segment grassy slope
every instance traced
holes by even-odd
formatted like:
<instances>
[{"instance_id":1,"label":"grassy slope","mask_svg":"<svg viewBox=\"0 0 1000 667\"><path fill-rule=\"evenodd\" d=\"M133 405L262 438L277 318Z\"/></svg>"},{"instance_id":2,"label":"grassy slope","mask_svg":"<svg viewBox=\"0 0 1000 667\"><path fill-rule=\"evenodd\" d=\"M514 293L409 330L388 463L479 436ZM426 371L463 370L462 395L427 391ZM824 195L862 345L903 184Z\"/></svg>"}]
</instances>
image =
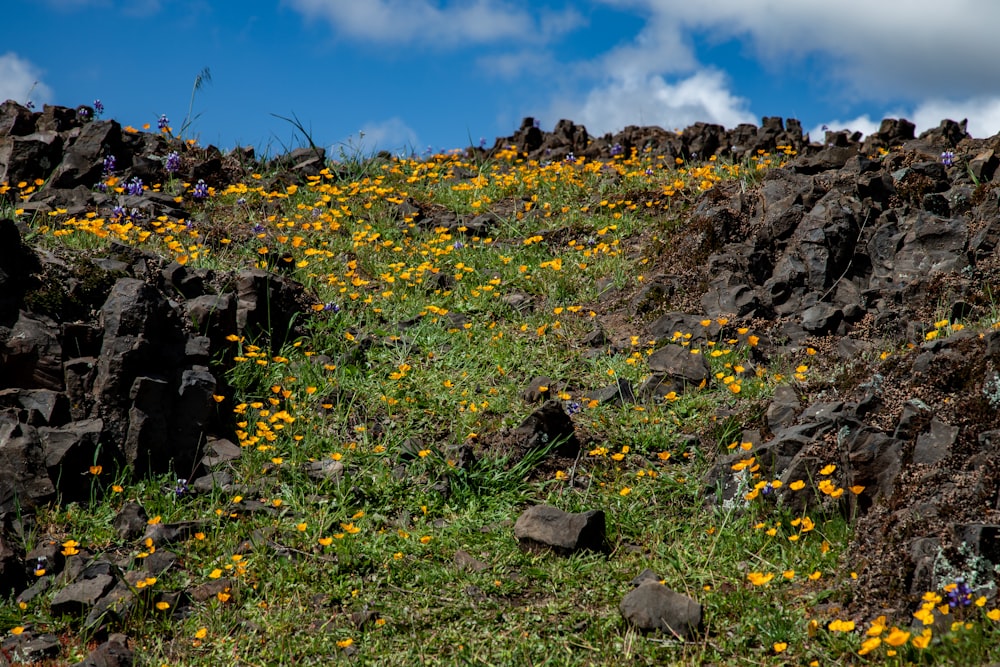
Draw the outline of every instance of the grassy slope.
<instances>
[{"instance_id":1,"label":"grassy slope","mask_svg":"<svg viewBox=\"0 0 1000 667\"><path fill-rule=\"evenodd\" d=\"M623 316L626 297L601 297L610 285L626 296L640 288L657 259L653 249L683 230L684 213L700 192L723 178L752 183L771 157L740 165L671 165L643 155L601 163L526 164L513 152L482 164L443 154L424 161L349 162L302 187L267 191L263 173L197 204L194 224L163 220L149 232L104 220L44 220L35 241L99 248L109 237L144 244L192 265L231 268L280 261L327 306L308 323L310 335L272 356L249 341L231 341L239 362L230 377L243 456L236 466L238 492L176 496L172 478L131 485L97 476L106 498L92 507L53 508L40 516L41 533L141 562L146 545L116 545L111 521L125 500L136 499L159 521L205 520L205 531L173 548L180 561L143 590L144 605L126 628L142 664L327 664L336 656L373 664L794 664L854 662L872 618L852 632L838 623L838 606L850 596L849 524L838 514L797 517L758 498L732 507L704 508L700 478L717 456L739 448L741 421L716 417L718 407L752 415L779 380L810 383L809 355L741 375L755 333L726 322L719 336L700 348L719 375L708 386L675 399L622 407L590 403L579 395L626 377L638 386L656 342L642 338L643 323ZM580 461L548 461L533 471L504 459L499 435L531 413L519 394L537 374L556 379L563 401L581 406L573 421L589 443ZM527 504L541 501L572 511L599 508L607 511L611 554L562 557L522 553L512 535L512 523ZM646 567L705 606L704 636L689 644L627 630L617 609L633 577ZM993 624L977 608L971 625L923 649L887 628L867 659L937 661L995 654ZM500 223L487 237L420 225L395 214L406 197L461 213L500 211ZM7 601L0 609L0 623L66 633L69 655L82 658L87 647L64 621L49 617L45 595L23 608ZM171 592L222 581L189 617L173 618ZM304 462L332 458L347 466L342 482L317 484L303 473ZM594 357L578 342L602 321L622 351ZM451 446L473 444L481 463L469 473L455 467ZM501 300L515 290L534 297L535 310L521 314ZM365 339L374 341L361 364L344 363ZM482 569L459 567L454 556L461 549L482 563ZM764 483L747 463L748 492ZM468 170L474 178L454 179L455 170Z\"/></svg>"}]
</instances>

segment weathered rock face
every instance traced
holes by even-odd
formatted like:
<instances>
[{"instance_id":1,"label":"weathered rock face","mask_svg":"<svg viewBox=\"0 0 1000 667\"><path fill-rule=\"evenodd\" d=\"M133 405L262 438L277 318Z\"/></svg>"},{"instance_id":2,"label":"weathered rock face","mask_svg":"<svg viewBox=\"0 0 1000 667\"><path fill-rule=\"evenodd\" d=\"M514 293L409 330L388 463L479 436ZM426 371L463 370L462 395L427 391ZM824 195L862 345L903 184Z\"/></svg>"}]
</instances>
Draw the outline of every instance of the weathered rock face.
<instances>
[{"instance_id":1,"label":"weathered rock face","mask_svg":"<svg viewBox=\"0 0 1000 667\"><path fill-rule=\"evenodd\" d=\"M213 276L202 276L124 246L103 257L41 257L23 245L15 223L0 220L0 234L7 240L0 251L0 281L7 280L7 302L0 303L7 325L0 321L0 445L13 463L0 471L0 521L15 510L17 501L27 506L59 496L67 501L87 499L92 491L86 472L94 465L111 474L125 465L137 476L174 471L181 478L193 478L209 438L231 435L215 397L226 393L219 366L210 365L212 358L226 363L228 336L261 335L267 326L278 324L282 337L298 334L292 323L307 306L300 286L290 279L251 269L212 283ZM54 319L62 308L82 319L61 323ZM212 284L239 286L238 291L217 293Z\"/></svg>"}]
</instances>

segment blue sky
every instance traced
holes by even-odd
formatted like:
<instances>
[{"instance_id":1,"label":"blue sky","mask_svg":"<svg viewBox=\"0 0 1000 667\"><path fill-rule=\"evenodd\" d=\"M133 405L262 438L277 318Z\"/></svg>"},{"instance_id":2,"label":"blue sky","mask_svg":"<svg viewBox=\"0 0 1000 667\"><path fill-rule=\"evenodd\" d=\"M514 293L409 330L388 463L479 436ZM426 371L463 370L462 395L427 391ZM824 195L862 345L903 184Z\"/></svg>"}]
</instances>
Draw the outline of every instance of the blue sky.
<instances>
[{"instance_id":1,"label":"blue sky","mask_svg":"<svg viewBox=\"0 0 1000 667\"><path fill-rule=\"evenodd\" d=\"M821 125L871 132L884 116L907 117L924 130L944 118L967 119L974 137L1000 132L1000 38L1000 2L989 0L711 0L592 0L572 3L559 0L253 0L218 2L203 0L16 0L7 3L0 47L0 98L73 106L102 99L107 116L138 127L166 113L176 131L187 116L194 79L207 66L213 79L196 94L188 136L226 148L246 144L274 154L303 143L291 124L274 116L298 117L316 143L333 149L402 151L457 148L511 134L524 116L535 116L547 130L563 117L585 124L592 135L617 131L630 124L680 128L700 120L732 126L771 115L799 118L816 140Z\"/></svg>"}]
</instances>

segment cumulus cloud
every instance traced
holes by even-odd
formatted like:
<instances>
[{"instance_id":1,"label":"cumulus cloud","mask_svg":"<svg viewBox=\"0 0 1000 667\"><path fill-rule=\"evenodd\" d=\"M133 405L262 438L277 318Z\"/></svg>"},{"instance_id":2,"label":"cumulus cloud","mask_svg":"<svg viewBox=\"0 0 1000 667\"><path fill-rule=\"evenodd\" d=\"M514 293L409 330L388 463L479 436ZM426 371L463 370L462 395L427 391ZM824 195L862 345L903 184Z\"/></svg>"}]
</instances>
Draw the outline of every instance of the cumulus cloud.
<instances>
[{"instance_id":1,"label":"cumulus cloud","mask_svg":"<svg viewBox=\"0 0 1000 667\"><path fill-rule=\"evenodd\" d=\"M416 43L441 47L502 42L507 40L522 41L552 36L577 27L582 19L574 9L567 9L562 12L545 11L537 19L530 13L500 0L484 0L458 1L442 6L429 0L288 0L291 6L309 18L327 21L338 32L355 39L400 45Z\"/></svg>"},{"instance_id":2,"label":"cumulus cloud","mask_svg":"<svg viewBox=\"0 0 1000 667\"><path fill-rule=\"evenodd\" d=\"M1000 56L1000 41L995 38L995 27L1000 21L1000 4L991 0L952 0L943 6L938 0L910 0L905 4L864 0L799 0L779 3L772 0L715 0L709 3L695 3L688 0L597 0L602 3L646 14L647 26L632 47L647 55L667 46L682 57L693 57L690 48L677 40L677 35L696 31L717 39L739 39L747 42L759 57L777 63L789 57L816 55L824 57L830 76L868 99L889 99L894 96L924 97L934 95L965 97L1000 88L1000 70L994 66Z\"/></svg>"},{"instance_id":3,"label":"cumulus cloud","mask_svg":"<svg viewBox=\"0 0 1000 667\"><path fill-rule=\"evenodd\" d=\"M933 99L920 103L908 118L915 123L919 131L938 126L941 120L950 119L958 122L968 118L967 131L974 137L988 137L1000 132L1000 97L974 97L964 100L951 100Z\"/></svg>"},{"instance_id":4,"label":"cumulus cloud","mask_svg":"<svg viewBox=\"0 0 1000 667\"><path fill-rule=\"evenodd\" d=\"M52 100L52 91L46 84L41 81L41 72L30 62L21 58L12 51L0 56L0 101L12 99L23 104L30 99L34 102L46 102Z\"/></svg>"},{"instance_id":5,"label":"cumulus cloud","mask_svg":"<svg viewBox=\"0 0 1000 667\"><path fill-rule=\"evenodd\" d=\"M730 127L746 122L753 123L758 120L747 109L747 101L732 94L725 74L716 70L703 70L672 84L659 75L635 76L617 78L591 89L581 103L557 102L550 113L554 116L570 118L585 125L592 134L618 131L631 124L656 125L669 129L682 128L699 121L716 123Z\"/></svg>"}]
</instances>

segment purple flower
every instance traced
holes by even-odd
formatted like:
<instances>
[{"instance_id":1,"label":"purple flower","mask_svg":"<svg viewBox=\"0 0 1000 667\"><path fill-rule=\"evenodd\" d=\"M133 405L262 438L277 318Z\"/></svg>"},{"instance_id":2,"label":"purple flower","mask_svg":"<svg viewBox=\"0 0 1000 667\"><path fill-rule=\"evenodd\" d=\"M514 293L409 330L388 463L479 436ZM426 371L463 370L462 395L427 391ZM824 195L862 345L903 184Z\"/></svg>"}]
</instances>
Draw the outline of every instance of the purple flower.
<instances>
[{"instance_id":1,"label":"purple flower","mask_svg":"<svg viewBox=\"0 0 1000 667\"><path fill-rule=\"evenodd\" d=\"M534 119L533 124L534 128L538 129L539 127L540 129L540 120L536 119Z\"/></svg>"},{"instance_id":2,"label":"purple flower","mask_svg":"<svg viewBox=\"0 0 1000 667\"><path fill-rule=\"evenodd\" d=\"M95 112L95 116L99 117L99 116L103 114L104 110L104 105L100 99L95 99L93 103L93 107Z\"/></svg>"},{"instance_id":3,"label":"purple flower","mask_svg":"<svg viewBox=\"0 0 1000 667\"><path fill-rule=\"evenodd\" d=\"M336 313L340 311L340 306L333 302L329 302L325 304L322 310Z\"/></svg>"},{"instance_id":4,"label":"purple flower","mask_svg":"<svg viewBox=\"0 0 1000 667\"><path fill-rule=\"evenodd\" d=\"M573 153L571 152L569 153L568 153L564 159L565 162L570 163L575 163L576 159Z\"/></svg>"},{"instance_id":5,"label":"purple flower","mask_svg":"<svg viewBox=\"0 0 1000 667\"><path fill-rule=\"evenodd\" d=\"M973 593L962 577L958 577L955 582L955 586L949 590L947 594L949 607L953 609L960 606L963 607L970 605L972 601Z\"/></svg>"},{"instance_id":6,"label":"purple flower","mask_svg":"<svg viewBox=\"0 0 1000 667\"><path fill-rule=\"evenodd\" d=\"M112 218L119 219L126 215L126 211L122 205L116 205L112 210Z\"/></svg>"},{"instance_id":7,"label":"purple flower","mask_svg":"<svg viewBox=\"0 0 1000 667\"><path fill-rule=\"evenodd\" d=\"M625 151L620 143L616 143L611 147L610 152L611 156L621 155Z\"/></svg>"},{"instance_id":8,"label":"purple flower","mask_svg":"<svg viewBox=\"0 0 1000 667\"><path fill-rule=\"evenodd\" d=\"M116 160L115 156L109 154L104 158L103 165L103 170L105 175L110 175L114 173L116 166Z\"/></svg>"},{"instance_id":9,"label":"purple flower","mask_svg":"<svg viewBox=\"0 0 1000 667\"><path fill-rule=\"evenodd\" d=\"M161 132L163 131L167 131L169 126L169 122L170 122L168 118L165 114L161 114L158 120L158 128Z\"/></svg>"},{"instance_id":10,"label":"purple flower","mask_svg":"<svg viewBox=\"0 0 1000 667\"><path fill-rule=\"evenodd\" d=\"M581 412L582 408L581 404L577 402L571 402L566 406L566 410L569 415L572 415Z\"/></svg>"},{"instance_id":11,"label":"purple flower","mask_svg":"<svg viewBox=\"0 0 1000 667\"><path fill-rule=\"evenodd\" d=\"M949 166L953 165L955 156L954 152L949 150L941 153L940 157L941 161L944 166Z\"/></svg>"},{"instance_id":12,"label":"purple flower","mask_svg":"<svg viewBox=\"0 0 1000 667\"><path fill-rule=\"evenodd\" d=\"M35 106L34 102L30 100L27 100L24 106L29 110L34 110Z\"/></svg>"},{"instance_id":13,"label":"purple flower","mask_svg":"<svg viewBox=\"0 0 1000 667\"><path fill-rule=\"evenodd\" d=\"M81 120L85 120L89 119L91 115L91 111L86 107L81 106L78 110L78 115Z\"/></svg>"},{"instance_id":14,"label":"purple flower","mask_svg":"<svg viewBox=\"0 0 1000 667\"><path fill-rule=\"evenodd\" d=\"M143 183L141 179L137 177L134 177L129 180L125 187L127 195L136 196L143 194Z\"/></svg>"},{"instance_id":15,"label":"purple flower","mask_svg":"<svg viewBox=\"0 0 1000 667\"><path fill-rule=\"evenodd\" d=\"M174 152L169 153L166 159L165 166L165 170L170 174L174 174L180 169L180 156L175 150Z\"/></svg>"},{"instance_id":16,"label":"purple flower","mask_svg":"<svg viewBox=\"0 0 1000 667\"><path fill-rule=\"evenodd\" d=\"M207 184L205 183L203 179L199 179L195 186L193 190L192 195L195 199L204 199L208 197L209 193Z\"/></svg>"},{"instance_id":17,"label":"purple flower","mask_svg":"<svg viewBox=\"0 0 1000 667\"><path fill-rule=\"evenodd\" d=\"M176 485L173 490L175 497L179 498L185 495L189 490L188 483L187 479L179 478Z\"/></svg>"},{"instance_id":18,"label":"purple flower","mask_svg":"<svg viewBox=\"0 0 1000 667\"><path fill-rule=\"evenodd\" d=\"M246 199L242 197L241 197L236 200L236 204L240 206L242 206L246 204Z\"/></svg>"},{"instance_id":19,"label":"purple flower","mask_svg":"<svg viewBox=\"0 0 1000 667\"><path fill-rule=\"evenodd\" d=\"M465 247L464 245L465 244L460 241L456 241L453 245L453 249L457 250L461 249Z\"/></svg>"},{"instance_id":20,"label":"purple flower","mask_svg":"<svg viewBox=\"0 0 1000 667\"><path fill-rule=\"evenodd\" d=\"M645 170L645 174L648 176L652 176L654 174L654 170L650 167Z\"/></svg>"},{"instance_id":21,"label":"purple flower","mask_svg":"<svg viewBox=\"0 0 1000 667\"><path fill-rule=\"evenodd\" d=\"M485 148L486 144L486 138L481 136L479 142L479 147L481 148Z\"/></svg>"}]
</instances>

